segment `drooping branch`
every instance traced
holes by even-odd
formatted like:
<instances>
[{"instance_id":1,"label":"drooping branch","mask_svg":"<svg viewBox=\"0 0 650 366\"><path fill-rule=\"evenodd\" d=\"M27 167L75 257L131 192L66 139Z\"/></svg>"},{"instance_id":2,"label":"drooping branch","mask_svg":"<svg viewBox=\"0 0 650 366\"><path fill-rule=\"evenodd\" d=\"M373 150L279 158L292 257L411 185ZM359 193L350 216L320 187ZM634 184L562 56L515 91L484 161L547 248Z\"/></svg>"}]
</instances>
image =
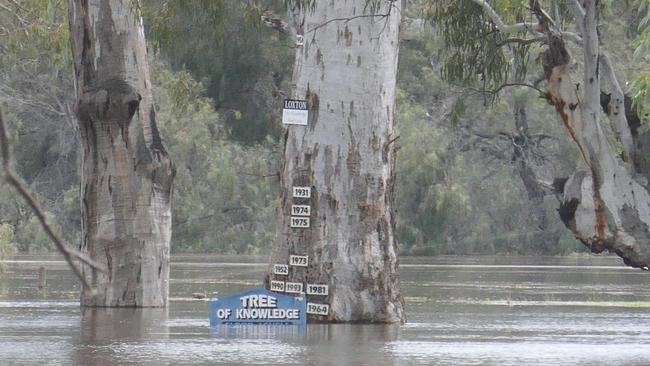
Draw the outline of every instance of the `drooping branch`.
<instances>
[{"instance_id":1,"label":"drooping branch","mask_svg":"<svg viewBox=\"0 0 650 366\"><path fill-rule=\"evenodd\" d=\"M60 237L55 233L44 214L42 209L29 190L21 181L11 168L11 159L8 139L1 110L0 111L0 141L4 174L5 180L17 190L30 207L36 216L44 230L59 252L60 252L75 274L84 284L88 288L93 288L82 275L79 266L74 262L77 260L91 267L95 270L103 272L104 268L81 253L64 245Z\"/></svg>"},{"instance_id":2,"label":"drooping branch","mask_svg":"<svg viewBox=\"0 0 650 366\"><path fill-rule=\"evenodd\" d=\"M555 26L555 24L547 13L540 9L540 13L545 21L544 25L540 22L524 22L512 24L506 24L501 18L494 8L485 0L471 0L476 4L481 6L486 15L487 15L499 31L505 34L509 34L527 32L538 33L544 33L544 26ZM562 37L577 44L582 44L582 39L578 34L571 32L563 31L561 33Z\"/></svg>"},{"instance_id":3,"label":"drooping branch","mask_svg":"<svg viewBox=\"0 0 650 366\"><path fill-rule=\"evenodd\" d=\"M518 33L528 31L534 31L539 25L539 23L525 22L513 24L506 24L492 6L485 0L471 0L476 4L481 6L486 15L490 18L498 30L503 33L509 34L514 33Z\"/></svg>"}]
</instances>

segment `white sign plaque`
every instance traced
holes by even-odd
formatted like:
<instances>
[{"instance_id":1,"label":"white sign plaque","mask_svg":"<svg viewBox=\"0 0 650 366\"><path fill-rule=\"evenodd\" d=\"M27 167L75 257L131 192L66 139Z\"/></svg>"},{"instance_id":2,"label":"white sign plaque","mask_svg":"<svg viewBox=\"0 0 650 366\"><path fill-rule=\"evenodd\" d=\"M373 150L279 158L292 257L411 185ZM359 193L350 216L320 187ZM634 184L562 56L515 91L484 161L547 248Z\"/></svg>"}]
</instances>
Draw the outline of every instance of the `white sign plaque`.
<instances>
[{"instance_id":1,"label":"white sign plaque","mask_svg":"<svg viewBox=\"0 0 650 366\"><path fill-rule=\"evenodd\" d=\"M320 295L324 296L328 295L328 285L316 284L307 284L306 294L309 295Z\"/></svg>"},{"instance_id":2,"label":"white sign plaque","mask_svg":"<svg viewBox=\"0 0 650 366\"><path fill-rule=\"evenodd\" d=\"M288 275L289 271L289 266L284 264L274 264L274 271L273 273L277 275Z\"/></svg>"},{"instance_id":3,"label":"white sign plaque","mask_svg":"<svg viewBox=\"0 0 650 366\"><path fill-rule=\"evenodd\" d=\"M294 266L308 267L308 256L290 255L289 265Z\"/></svg>"},{"instance_id":4,"label":"white sign plaque","mask_svg":"<svg viewBox=\"0 0 650 366\"><path fill-rule=\"evenodd\" d=\"M310 198L311 194L311 187L300 187L294 186L293 189L293 197L296 198Z\"/></svg>"},{"instance_id":5,"label":"white sign plaque","mask_svg":"<svg viewBox=\"0 0 650 366\"><path fill-rule=\"evenodd\" d=\"M308 205L292 205L291 208L291 215L296 216L310 216L310 206Z\"/></svg>"},{"instance_id":6,"label":"white sign plaque","mask_svg":"<svg viewBox=\"0 0 650 366\"><path fill-rule=\"evenodd\" d=\"M307 217L296 217L292 216L291 218L290 227L295 228L309 228L310 226L310 219Z\"/></svg>"},{"instance_id":7,"label":"white sign plaque","mask_svg":"<svg viewBox=\"0 0 650 366\"><path fill-rule=\"evenodd\" d=\"M329 305L325 304L311 303L307 302L307 314L322 315L326 316L329 312Z\"/></svg>"},{"instance_id":8,"label":"white sign plaque","mask_svg":"<svg viewBox=\"0 0 650 366\"><path fill-rule=\"evenodd\" d=\"M303 292L303 283L286 282L285 289L286 293L295 293L299 294Z\"/></svg>"},{"instance_id":9,"label":"white sign plaque","mask_svg":"<svg viewBox=\"0 0 650 366\"><path fill-rule=\"evenodd\" d=\"M308 104L306 100L284 99L284 106L282 116L282 123L288 125L308 125Z\"/></svg>"},{"instance_id":10,"label":"white sign plaque","mask_svg":"<svg viewBox=\"0 0 650 366\"><path fill-rule=\"evenodd\" d=\"M273 291L280 292L284 292L285 288L285 282L283 281L276 281L272 280L270 284L270 290Z\"/></svg>"}]
</instances>

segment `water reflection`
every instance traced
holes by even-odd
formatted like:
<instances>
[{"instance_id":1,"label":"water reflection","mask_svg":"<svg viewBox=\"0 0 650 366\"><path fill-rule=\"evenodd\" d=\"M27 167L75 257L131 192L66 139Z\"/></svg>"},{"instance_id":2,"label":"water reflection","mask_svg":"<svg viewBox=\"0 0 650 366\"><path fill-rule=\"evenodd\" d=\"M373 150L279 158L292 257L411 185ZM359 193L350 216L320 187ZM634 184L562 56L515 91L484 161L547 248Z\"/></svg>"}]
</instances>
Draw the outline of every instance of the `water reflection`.
<instances>
[{"instance_id":1,"label":"water reflection","mask_svg":"<svg viewBox=\"0 0 650 366\"><path fill-rule=\"evenodd\" d=\"M243 324L241 325L221 325L211 328L210 331L211 335L215 337L229 339L269 339L292 340L302 340L307 332L307 326L277 325L263 325Z\"/></svg>"},{"instance_id":2,"label":"water reflection","mask_svg":"<svg viewBox=\"0 0 650 366\"><path fill-rule=\"evenodd\" d=\"M76 363L80 365L116 365L116 351L120 349L124 351L127 344L131 343L135 346L140 342L148 340L154 340L158 341L168 339L169 330L167 325L168 317L168 309L152 308L137 309L133 308L81 308L80 327L80 337L76 354ZM148 354L147 357L155 357L155 354Z\"/></svg>"},{"instance_id":3,"label":"water reflection","mask_svg":"<svg viewBox=\"0 0 650 366\"><path fill-rule=\"evenodd\" d=\"M77 281L62 261L35 260L29 257L7 263L7 271L0 275L0 364L40 365L45 364L113 365L132 364L143 365L216 364L239 365L263 364L328 365L602 365L650 365L650 292L647 287L648 273L623 267L616 258L404 258L401 266L402 289L407 305L408 324L402 326L390 325L310 324L307 328L254 326L210 329L208 318L208 302L192 299L193 292L231 294L257 286L267 266L236 257L184 257L172 263L171 300L169 309L80 309ZM39 290L39 268L46 267L46 284Z\"/></svg>"}]
</instances>

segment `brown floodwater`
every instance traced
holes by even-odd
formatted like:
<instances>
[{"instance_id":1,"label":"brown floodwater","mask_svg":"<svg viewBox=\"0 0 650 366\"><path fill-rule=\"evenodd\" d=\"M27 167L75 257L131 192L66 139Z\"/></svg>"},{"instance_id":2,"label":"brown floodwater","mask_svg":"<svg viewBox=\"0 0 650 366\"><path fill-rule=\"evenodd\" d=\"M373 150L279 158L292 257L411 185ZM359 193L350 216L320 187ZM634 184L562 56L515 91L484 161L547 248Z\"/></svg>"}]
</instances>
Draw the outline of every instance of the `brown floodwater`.
<instances>
[{"instance_id":1,"label":"brown floodwater","mask_svg":"<svg viewBox=\"0 0 650 366\"><path fill-rule=\"evenodd\" d=\"M306 329L291 327L251 326L210 329L208 317L208 301L191 299L194 292L230 294L261 285L266 258L235 256L173 256L171 276L171 300L168 309L79 309L79 284L58 256L17 256L5 263L6 271L0 274L0 365L159 365L202 364L255 365L259 364L360 365L650 365L650 273L624 267L618 258L587 256L555 258L503 257L467 257L401 258L402 291L406 301L408 321L406 325L308 325ZM39 288L39 267L45 267L46 284Z\"/></svg>"}]
</instances>

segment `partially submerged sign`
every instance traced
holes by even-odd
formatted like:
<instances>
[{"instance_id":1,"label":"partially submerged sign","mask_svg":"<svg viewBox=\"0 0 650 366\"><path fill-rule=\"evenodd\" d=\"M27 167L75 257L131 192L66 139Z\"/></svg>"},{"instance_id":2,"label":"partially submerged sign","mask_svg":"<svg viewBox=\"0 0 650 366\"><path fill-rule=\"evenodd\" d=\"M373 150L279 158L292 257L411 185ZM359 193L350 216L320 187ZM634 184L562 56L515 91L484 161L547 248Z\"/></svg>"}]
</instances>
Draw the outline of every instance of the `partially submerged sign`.
<instances>
[{"instance_id":1,"label":"partially submerged sign","mask_svg":"<svg viewBox=\"0 0 650 366\"><path fill-rule=\"evenodd\" d=\"M282 116L282 124L303 125L308 125L308 104L306 100L284 99L284 106Z\"/></svg>"},{"instance_id":2,"label":"partially submerged sign","mask_svg":"<svg viewBox=\"0 0 650 366\"><path fill-rule=\"evenodd\" d=\"M212 299L210 302L210 325L215 326L223 324L270 324L306 325L306 302L304 298L284 295L272 292L262 288L257 288L235 295L219 299Z\"/></svg>"}]
</instances>

